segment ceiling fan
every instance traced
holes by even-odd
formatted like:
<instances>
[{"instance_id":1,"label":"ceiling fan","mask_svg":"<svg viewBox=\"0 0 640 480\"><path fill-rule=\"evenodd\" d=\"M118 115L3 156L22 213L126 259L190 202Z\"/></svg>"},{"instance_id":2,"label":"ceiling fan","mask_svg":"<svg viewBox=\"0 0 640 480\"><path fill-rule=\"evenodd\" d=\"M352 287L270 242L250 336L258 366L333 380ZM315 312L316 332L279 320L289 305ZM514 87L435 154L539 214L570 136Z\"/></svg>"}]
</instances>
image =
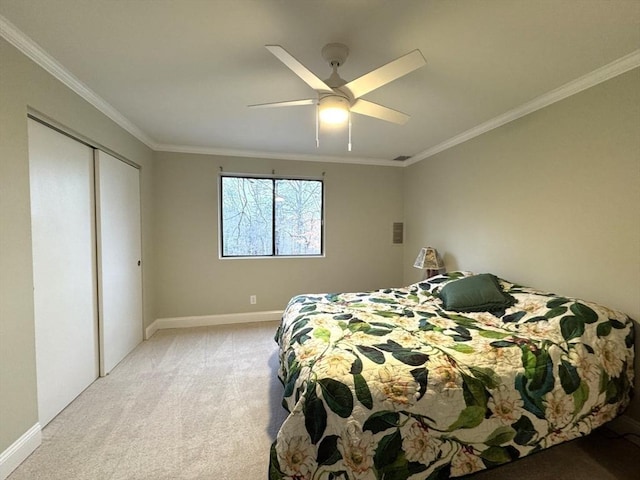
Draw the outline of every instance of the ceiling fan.
<instances>
[{"instance_id":1,"label":"ceiling fan","mask_svg":"<svg viewBox=\"0 0 640 480\"><path fill-rule=\"evenodd\" d=\"M302 64L280 45L266 45L266 48L312 88L316 91L318 97L305 99L250 105L248 106L254 108L317 105L316 126L316 145L319 145L318 135L319 121L330 123L342 123L349 120L349 152L351 148L351 120L350 113L356 113L399 124L408 122L409 115L393 109L360 98L364 95L425 65L426 61L420 51L417 49L351 81L347 82L339 76L337 69L345 63L349 50L345 45L338 43L331 43L324 46L321 52L322 56L334 70L328 79L322 80Z\"/></svg>"}]
</instances>

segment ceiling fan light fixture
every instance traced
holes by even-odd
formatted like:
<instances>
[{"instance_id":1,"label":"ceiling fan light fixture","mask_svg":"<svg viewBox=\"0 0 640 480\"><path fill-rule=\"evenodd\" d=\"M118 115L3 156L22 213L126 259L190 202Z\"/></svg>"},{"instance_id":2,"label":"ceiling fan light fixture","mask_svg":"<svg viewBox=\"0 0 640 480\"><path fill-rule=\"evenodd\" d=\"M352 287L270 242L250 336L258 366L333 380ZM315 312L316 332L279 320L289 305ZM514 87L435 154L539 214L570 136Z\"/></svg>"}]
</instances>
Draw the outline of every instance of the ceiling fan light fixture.
<instances>
[{"instance_id":1,"label":"ceiling fan light fixture","mask_svg":"<svg viewBox=\"0 0 640 480\"><path fill-rule=\"evenodd\" d=\"M351 112L402 125L409 119L409 115L360 98L364 95L425 65L426 61L419 50L415 50L367 73L349 82L341 78L337 71L338 67L346 61L349 51L345 45L336 43L326 45L322 50L322 55L332 68L332 75L324 82L288 52L281 45L265 45L267 49L294 73L316 92L317 100L310 98L298 100L251 105L249 107L274 107L308 105L316 105L315 125L316 135L316 147L319 147L319 138L320 124L339 128L346 123L348 127L348 151L352 151L351 136L352 131Z\"/></svg>"},{"instance_id":2,"label":"ceiling fan light fixture","mask_svg":"<svg viewBox=\"0 0 640 480\"><path fill-rule=\"evenodd\" d=\"M349 115L349 103L346 98L335 95L330 95L324 97L319 100L319 117L322 122L332 124L341 124L347 122Z\"/></svg>"}]
</instances>

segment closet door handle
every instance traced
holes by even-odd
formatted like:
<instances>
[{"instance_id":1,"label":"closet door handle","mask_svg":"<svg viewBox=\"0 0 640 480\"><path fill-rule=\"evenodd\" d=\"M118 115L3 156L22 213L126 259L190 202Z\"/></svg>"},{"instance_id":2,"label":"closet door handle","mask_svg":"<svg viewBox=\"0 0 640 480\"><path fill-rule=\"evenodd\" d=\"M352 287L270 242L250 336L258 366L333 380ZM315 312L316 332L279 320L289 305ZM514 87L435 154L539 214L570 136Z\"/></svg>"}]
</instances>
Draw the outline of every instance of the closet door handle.
<instances>
[{"instance_id":1,"label":"closet door handle","mask_svg":"<svg viewBox=\"0 0 640 480\"><path fill-rule=\"evenodd\" d=\"M141 264L141 260L138 260L137 263L138 266L142 265Z\"/></svg>"}]
</instances>

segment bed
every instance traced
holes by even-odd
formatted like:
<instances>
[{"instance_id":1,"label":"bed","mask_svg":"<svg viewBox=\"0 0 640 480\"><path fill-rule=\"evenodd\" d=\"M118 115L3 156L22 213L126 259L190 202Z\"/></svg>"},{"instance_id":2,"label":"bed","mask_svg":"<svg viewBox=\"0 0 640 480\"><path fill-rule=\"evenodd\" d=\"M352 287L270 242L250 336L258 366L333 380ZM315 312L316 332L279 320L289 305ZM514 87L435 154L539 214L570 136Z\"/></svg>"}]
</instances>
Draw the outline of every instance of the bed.
<instances>
[{"instance_id":1,"label":"bed","mask_svg":"<svg viewBox=\"0 0 640 480\"><path fill-rule=\"evenodd\" d=\"M302 295L291 298L276 334L280 358L279 377L284 386L283 407L289 412L270 451L269 480L405 480L441 479L461 476L502 464L588 433L621 413L629 403L633 379L633 322L626 315L594 303L561 296L514 284L489 274L451 272L405 287L357 293Z\"/></svg>"}]
</instances>

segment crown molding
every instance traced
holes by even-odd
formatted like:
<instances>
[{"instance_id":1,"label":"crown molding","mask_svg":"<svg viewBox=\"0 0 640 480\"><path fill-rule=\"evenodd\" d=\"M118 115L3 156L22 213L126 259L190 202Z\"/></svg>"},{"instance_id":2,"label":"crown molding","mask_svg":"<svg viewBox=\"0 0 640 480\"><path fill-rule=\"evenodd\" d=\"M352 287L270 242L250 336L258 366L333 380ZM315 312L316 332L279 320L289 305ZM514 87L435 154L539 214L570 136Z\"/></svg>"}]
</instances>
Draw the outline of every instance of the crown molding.
<instances>
[{"instance_id":1,"label":"crown molding","mask_svg":"<svg viewBox=\"0 0 640 480\"><path fill-rule=\"evenodd\" d=\"M507 112L474 127L412 157L404 163L405 167L411 165L501 126L580 92L640 66L640 49L633 52L587 74L563 85Z\"/></svg>"},{"instance_id":2,"label":"crown molding","mask_svg":"<svg viewBox=\"0 0 640 480\"><path fill-rule=\"evenodd\" d=\"M0 14L0 36L4 38L11 44L33 61L113 121L149 147L153 149L155 145L154 141L138 127L125 117L112 106L89 88L50 55L35 42Z\"/></svg>"},{"instance_id":3,"label":"crown molding","mask_svg":"<svg viewBox=\"0 0 640 480\"><path fill-rule=\"evenodd\" d=\"M20 51L108 117L125 130L155 151L241 157L277 159L318 162L343 163L403 167L409 166L508 123L640 66L640 49L633 52L507 112L474 127L415 155L403 162L371 158L344 156L328 156L212 148L165 144L159 144L69 72L56 60L3 16L0 14L0 35Z\"/></svg>"},{"instance_id":4,"label":"crown molding","mask_svg":"<svg viewBox=\"0 0 640 480\"><path fill-rule=\"evenodd\" d=\"M200 154L233 157L258 158L299 161L351 164L371 165L401 167L405 166L404 162L364 157L338 156L329 156L306 154L294 154L288 153L242 150L187 146L183 145L157 144L154 149L161 152Z\"/></svg>"},{"instance_id":5,"label":"crown molding","mask_svg":"<svg viewBox=\"0 0 640 480\"><path fill-rule=\"evenodd\" d=\"M240 150L160 144L155 141L67 70L41 47L9 21L4 16L0 15L0 35L30 59L100 111L128 132L155 151L160 151L180 153L190 153L225 156L278 159L317 162L347 163L367 165L396 166L401 167L403 163L383 159L343 156L328 156Z\"/></svg>"}]
</instances>

